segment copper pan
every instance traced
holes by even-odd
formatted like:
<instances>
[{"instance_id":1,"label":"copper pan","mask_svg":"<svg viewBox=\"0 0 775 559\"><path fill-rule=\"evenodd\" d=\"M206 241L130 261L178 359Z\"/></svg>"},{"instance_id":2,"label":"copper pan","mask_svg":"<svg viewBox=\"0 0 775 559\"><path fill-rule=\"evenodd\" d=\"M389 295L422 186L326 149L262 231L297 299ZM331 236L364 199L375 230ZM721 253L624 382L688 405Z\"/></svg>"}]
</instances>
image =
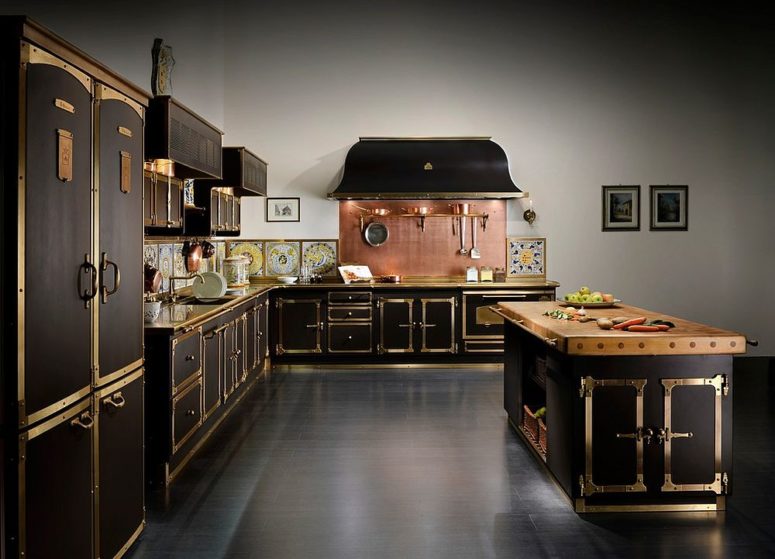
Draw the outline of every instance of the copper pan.
<instances>
[{"instance_id":1,"label":"copper pan","mask_svg":"<svg viewBox=\"0 0 775 559\"><path fill-rule=\"evenodd\" d=\"M144 267L144 292L157 293L161 286L163 279L162 273L156 268L146 263Z\"/></svg>"},{"instance_id":2,"label":"copper pan","mask_svg":"<svg viewBox=\"0 0 775 559\"><path fill-rule=\"evenodd\" d=\"M194 273L199 271L200 266L203 255L203 248L197 241L191 242L185 241L183 248L183 255L185 262L186 270L190 273Z\"/></svg>"}]
</instances>

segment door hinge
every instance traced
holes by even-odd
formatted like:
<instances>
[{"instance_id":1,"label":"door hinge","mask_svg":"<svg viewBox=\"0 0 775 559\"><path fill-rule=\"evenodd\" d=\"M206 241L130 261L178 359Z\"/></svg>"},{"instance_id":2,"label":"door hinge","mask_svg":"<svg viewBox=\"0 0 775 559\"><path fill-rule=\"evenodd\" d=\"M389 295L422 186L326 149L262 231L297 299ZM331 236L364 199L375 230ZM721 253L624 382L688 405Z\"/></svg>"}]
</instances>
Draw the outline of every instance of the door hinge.
<instances>
[{"instance_id":1,"label":"door hinge","mask_svg":"<svg viewBox=\"0 0 775 559\"><path fill-rule=\"evenodd\" d=\"M455 298L454 301L454 306L457 308L459 306L459 302L457 298Z\"/></svg>"},{"instance_id":2,"label":"door hinge","mask_svg":"<svg viewBox=\"0 0 775 559\"><path fill-rule=\"evenodd\" d=\"M586 379L587 378L583 377L580 379L579 398L583 398L585 397L586 389ZM582 479L582 484L583 482L583 476ZM582 494L583 496L583 492L582 490Z\"/></svg>"},{"instance_id":3,"label":"door hinge","mask_svg":"<svg viewBox=\"0 0 775 559\"><path fill-rule=\"evenodd\" d=\"M458 344L457 341L454 345L454 353L458 353Z\"/></svg>"},{"instance_id":4,"label":"door hinge","mask_svg":"<svg viewBox=\"0 0 775 559\"><path fill-rule=\"evenodd\" d=\"M727 494L728 492L728 483L729 481L728 476L726 472L723 472L721 486L722 484L721 493L723 494Z\"/></svg>"},{"instance_id":5,"label":"door hinge","mask_svg":"<svg viewBox=\"0 0 775 559\"><path fill-rule=\"evenodd\" d=\"M729 384L727 379L727 375L722 375L722 381L721 388L722 394L724 397L728 396L729 390ZM724 477L726 477L726 474L724 474Z\"/></svg>"}]
</instances>

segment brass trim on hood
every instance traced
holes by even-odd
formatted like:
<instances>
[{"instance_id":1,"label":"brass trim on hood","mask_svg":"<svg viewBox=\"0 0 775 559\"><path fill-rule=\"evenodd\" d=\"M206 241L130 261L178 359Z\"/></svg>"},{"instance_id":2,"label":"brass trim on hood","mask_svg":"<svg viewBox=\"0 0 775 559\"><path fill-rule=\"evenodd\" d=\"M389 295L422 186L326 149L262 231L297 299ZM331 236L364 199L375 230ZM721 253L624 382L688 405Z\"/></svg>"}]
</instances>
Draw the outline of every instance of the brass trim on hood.
<instances>
[{"instance_id":1,"label":"brass trim on hood","mask_svg":"<svg viewBox=\"0 0 775 559\"><path fill-rule=\"evenodd\" d=\"M462 200L475 199L514 199L527 198L530 196L529 192L478 192L472 191L470 192L409 192L387 193L343 193L331 192L327 194L327 198L333 200L382 200L427 199L431 200L436 199Z\"/></svg>"}]
</instances>

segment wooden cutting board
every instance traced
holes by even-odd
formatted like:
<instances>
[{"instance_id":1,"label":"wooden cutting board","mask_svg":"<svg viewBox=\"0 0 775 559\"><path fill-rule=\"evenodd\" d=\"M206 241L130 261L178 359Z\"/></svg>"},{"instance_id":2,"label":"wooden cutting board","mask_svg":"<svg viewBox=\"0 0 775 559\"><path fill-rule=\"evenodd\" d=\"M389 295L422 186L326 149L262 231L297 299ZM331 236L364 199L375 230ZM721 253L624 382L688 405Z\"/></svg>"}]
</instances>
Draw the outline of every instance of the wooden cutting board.
<instances>
[{"instance_id":1,"label":"wooden cutting board","mask_svg":"<svg viewBox=\"0 0 775 559\"><path fill-rule=\"evenodd\" d=\"M634 317L646 316L648 320L660 319L673 322L676 326L668 331L648 333L600 329L594 320L585 323L556 319L542 314L547 310L562 309L557 302L522 302L512 303L504 302L497 305L504 315L532 334L569 355L609 356L622 355L674 355L741 354L746 352L746 340L742 334L709 326L660 313L628 305L620 304L613 308L597 309L588 309L588 316L593 318Z\"/></svg>"}]
</instances>

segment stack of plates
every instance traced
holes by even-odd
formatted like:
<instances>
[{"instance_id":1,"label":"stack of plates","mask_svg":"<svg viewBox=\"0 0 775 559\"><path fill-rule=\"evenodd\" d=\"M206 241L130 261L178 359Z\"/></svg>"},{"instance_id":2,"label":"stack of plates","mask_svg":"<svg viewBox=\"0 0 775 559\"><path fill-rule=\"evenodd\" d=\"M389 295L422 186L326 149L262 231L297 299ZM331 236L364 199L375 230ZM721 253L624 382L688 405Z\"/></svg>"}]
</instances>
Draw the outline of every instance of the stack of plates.
<instances>
[{"instance_id":1,"label":"stack of plates","mask_svg":"<svg viewBox=\"0 0 775 559\"><path fill-rule=\"evenodd\" d=\"M223 297L226 292L227 284L225 277L219 273L213 272L205 272L201 274L201 280L196 278L192 286L192 293L197 299L204 302L213 301Z\"/></svg>"}]
</instances>

